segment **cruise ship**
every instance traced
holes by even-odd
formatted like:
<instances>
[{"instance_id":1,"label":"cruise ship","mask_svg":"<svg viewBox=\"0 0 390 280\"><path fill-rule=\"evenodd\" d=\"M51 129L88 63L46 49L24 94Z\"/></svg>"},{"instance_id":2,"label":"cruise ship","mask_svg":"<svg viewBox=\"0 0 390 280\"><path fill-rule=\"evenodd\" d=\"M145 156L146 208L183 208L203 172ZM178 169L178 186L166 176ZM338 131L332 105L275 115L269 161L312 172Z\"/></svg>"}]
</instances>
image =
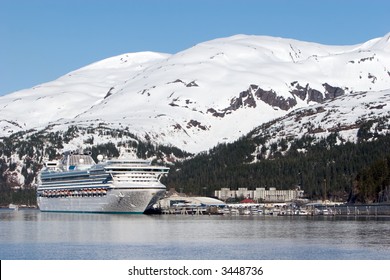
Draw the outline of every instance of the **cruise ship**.
<instances>
[{"instance_id":1,"label":"cruise ship","mask_svg":"<svg viewBox=\"0 0 390 280\"><path fill-rule=\"evenodd\" d=\"M156 202L165 194L166 188L160 181L161 177L168 173L169 167L151 165L150 161L142 160L116 159L103 161L103 157L99 155L97 164L89 154L82 154L70 152L65 154L61 160L47 162L39 175L37 193L37 203L40 210L44 212L64 212L97 213L140 214L151 209Z\"/></svg>"}]
</instances>

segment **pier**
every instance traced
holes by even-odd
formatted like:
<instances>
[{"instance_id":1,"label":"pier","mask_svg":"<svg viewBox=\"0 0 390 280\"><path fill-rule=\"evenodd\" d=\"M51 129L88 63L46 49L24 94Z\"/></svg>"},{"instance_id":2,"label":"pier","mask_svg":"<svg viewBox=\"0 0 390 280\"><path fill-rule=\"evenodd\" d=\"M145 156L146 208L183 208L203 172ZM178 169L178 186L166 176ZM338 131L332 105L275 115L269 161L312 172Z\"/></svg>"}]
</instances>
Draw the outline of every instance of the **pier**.
<instances>
[{"instance_id":1,"label":"pier","mask_svg":"<svg viewBox=\"0 0 390 280\"><path fill-rule=\"evenodd\" d=\"M277 203L273 204L246 204L248 205L238 204L212 205L193 205L179 204L164 208L161 208L161 213L167 215L254 215L283 216L366 216L390 216L390 205L375 204L369 205L351 205L347 204L327 206L328 205L304 205L300 207L296 207L294 204Z\"/></svg>"},{"instance_id":2,"label":"pier","mask_svg":"<svg viewBox=\"0 0 390 280\"><path fill-rule=\"evenodd\" d=\"M210 213L207 208L203 207L170 207L172 208L162 209L161 208L161 213L167 215L209 215Z\"/></svg>"},{"instance_id":3,"label":"pier","mask_svg":"<svg viewBox=\"0 0 390 280\"><path fill-rule=\"evenodd\" d=\"M334 215L358 216L390 216L390 204L378 204L360 205L346 204L344 205L330 206L326 208L328 209L334 213Z\"/></svg>"},{"instance_id":4,"label":"pier","mask_svg":"<svg viewBox=\"0 0 390 280\"><path fill-rule=\"evenodd\" d=\"M313 201L309 202L308 200L296 199L288 201L255 203L256 201L248 198L243 200L239 203L226 203L219 199L207 197L193 197L178 193L172 189L170 195L160 200L156 205L159 213L166 215L258 215L281 216L318 216L316 215L333 216L339 215L346 216L390 216L390 203L384 204L350 204L333 202L328 200L324 201Z\"/></svg>"}]
</instances>

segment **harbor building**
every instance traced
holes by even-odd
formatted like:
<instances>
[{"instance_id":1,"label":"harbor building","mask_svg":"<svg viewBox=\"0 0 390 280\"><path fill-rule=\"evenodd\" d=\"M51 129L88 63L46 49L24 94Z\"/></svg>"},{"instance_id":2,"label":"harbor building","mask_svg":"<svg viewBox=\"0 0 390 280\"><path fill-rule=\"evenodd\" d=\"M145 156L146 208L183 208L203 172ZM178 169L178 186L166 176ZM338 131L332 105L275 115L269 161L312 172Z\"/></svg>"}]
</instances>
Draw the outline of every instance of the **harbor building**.
<instances>
[{"instance_id":1,"label":"harbor building","mask_svg":"<svg viewBox=\"0 0 390 280\"><path fill-rule=\"evenodd\" d=\"M250 198L254 200L266 202L284 202L291 201L302 198L305 192L298 187L294 189L286 190L279 190L273 187L268 189L264 188L257 188L254 190L250 190L247 188L239 188L236 190L232 190L229 188L221 188L221 190L215 190L215 197L224 201L225 201L231 198Z\"/></svg>"},{"instance_id":2,"label":"harbor building","mask_svg":"<svg viewBox=\"0 0 390 280\"><path fill-rule=\"evenodd\" d=\"M206 197L193 197L183 196L177 193L174 193L158 201L156 208L160 210L162 214L175 214L190 215L219 214L218 210L225 207L226 205L224 202L214 198Z\"/></svg>"},{"instance_id":3,"label":"harbor building","mask_svg":"<svg viewBox=\"0 0 390 280\"><path fill-rule=\"evenodd\" d=\"M186 206L199 207L221 206L225 206L224 202L214 198L206 197L192 197L176 195L172 195L172 196L161 199L158 203L160 208L162 209L166 209L174 207Z\"/></svg>"}]
</instances>

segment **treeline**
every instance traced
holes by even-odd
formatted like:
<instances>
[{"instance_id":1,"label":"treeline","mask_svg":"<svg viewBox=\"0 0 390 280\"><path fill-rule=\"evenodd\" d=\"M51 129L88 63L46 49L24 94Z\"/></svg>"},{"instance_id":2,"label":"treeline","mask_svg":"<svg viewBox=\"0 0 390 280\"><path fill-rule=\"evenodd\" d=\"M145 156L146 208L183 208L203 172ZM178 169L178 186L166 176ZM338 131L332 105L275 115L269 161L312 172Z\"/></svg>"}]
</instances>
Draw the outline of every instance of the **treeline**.
<instances>
[{"instance_id":1,"label":"treeline","mask_svg":"<svg viewBox=\"0 0 390 280\"><path fill-rule=\"evenodd\" d=\"M285 189L300 187L304 190L307 197L313 199L329 199L356 202L379 202L388 201L389 185L389 177L390 135L372 134L372 123L359 128L357 143L340 141L341 137L336 133L332 133L326 138L319 140L307 135L297 140L284 138L270 144L271 137L248 135L233 143L220 145L208 151L194 156L175 147L159 145L139 140L128 132L104 127L83 129L71 126L64 132L49 132L45 131L17 133L0 141L0 205L12 203L31 204L35 199L34 189L36 177L45 158L51 160L59 157L64 144L81 135L85 136L85 151L90 151L96 161L98 153L110 157L117 157L120 153L120 147L132 148L138 158L153 158L161 163L171 162L170 174L163 181L167 186L190 194L213 196L215 190L227 187L232 189L243 188L255 189L259 187ZM116 139L118 144L110 143L96 143L95 136L103 134ZM20 178L23 178L23 189L19 189Z\"/></svg>"},{"instance_id":2,"label":"treeline","mask_svg":"<svg viewBox=\"0 0 390 280\"><path fill-rule=\"evenodd\" d=\"M351 202L362 202L366 203L375 202L381 203L382 202L390 202L390 155L376 161L372 164L358 173L350 198Z\"/></svg>"},{"instance_id":3,"label":"treeline","mask_svg":"<svg viewBox=\"0 0 390 280\"><path fill-rule=\"evenodd\" d=\"M329 199L341 201L348 200L358 202L375 201L379 191L385 187L387 181L383 182L381 187L377 187L378 182L373 179L370 183L370 192L361 191L360 195L356 195L358 189L362 190L366 188L366 182L357 177L363 170L386 155L390 155L390 136L380 136L374 141L366 141L362 140L355 144L348 142L337 145L335 139L338 135L331 135L327 138L316 142L311 136L290 142L290 147L284 154L276 153L268 159L263 159L256 154L257 140L250 137L245 137L232 144L222 144L206 153L199 154L190 160L179 163L171 170L166 182L170 186L188 193L199 194L205 193L212 196L215 190L225 187L235 189L243 187L253 189L260 187L275 187L279 189L289 189L300 185L307 197L314 199ZM304 148L306 152L298 152ZM358 185L355 180L361 180ZM376 178L375 174L371 176Z\"/></svg>"},{"instance_id":4,"label":"treeline","mask_svg":"<svg viewBox=\"0 0 390 280\"><path fill-rule=\"evenodd\" d=\"M10 204L11 203L19 205L35 206L36 204L36 192L34 188L20 189L13 189L4 185L0 185L0 206L6 206Z\"/></svg>"}]
</instances>

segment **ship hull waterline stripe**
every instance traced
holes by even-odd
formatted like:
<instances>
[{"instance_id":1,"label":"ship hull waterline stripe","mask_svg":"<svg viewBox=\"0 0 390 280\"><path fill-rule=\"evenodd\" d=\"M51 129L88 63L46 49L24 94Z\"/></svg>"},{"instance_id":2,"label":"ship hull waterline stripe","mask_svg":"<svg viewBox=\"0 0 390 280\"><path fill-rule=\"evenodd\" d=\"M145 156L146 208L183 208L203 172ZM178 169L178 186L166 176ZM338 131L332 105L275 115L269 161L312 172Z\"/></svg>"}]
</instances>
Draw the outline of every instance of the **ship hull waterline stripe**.
<instances>
[{"instance_id":1,"label":"ship hull waterline stripe","mask_svg":"<svg viewBox=\"0 0 390 280\"><path fill-rule=\"evenodd\" d=\"M40 210L41 212L48 213L80 213L89 214L87 213L94 214L127 214L127 215L131 214L140 215L144 214L144 212L139 212L123 211L125 212L117 211L111 211L113 212L107 211L78 211L68 210L70 211L62 210Z\"/></svg>"},{"instance_id":2,"label":"ship hull waterline stripe","mask_svg":"<svg viewBox=\"0 0 390 280\"><path fill-rule=\"evenodd\" d=\"M166 188L148 187L139 187L135 188L121 187L116 187L112 188L108 187L110 188L104 188L108 191L119 190L127 190L131 191L138 190L154 190L152 189L159 190L166 190ZM57 190L61 190L61 189L65 190L66 187L43 187L39 189L36 190L38 191ZM69 190L75 190L79 188L85 188L85 186L74 186ZM100 186L92 186L92 185L88 188L103 188ZM66 190L68 190L67 188Z\"/></svg>"}]
</instances>

